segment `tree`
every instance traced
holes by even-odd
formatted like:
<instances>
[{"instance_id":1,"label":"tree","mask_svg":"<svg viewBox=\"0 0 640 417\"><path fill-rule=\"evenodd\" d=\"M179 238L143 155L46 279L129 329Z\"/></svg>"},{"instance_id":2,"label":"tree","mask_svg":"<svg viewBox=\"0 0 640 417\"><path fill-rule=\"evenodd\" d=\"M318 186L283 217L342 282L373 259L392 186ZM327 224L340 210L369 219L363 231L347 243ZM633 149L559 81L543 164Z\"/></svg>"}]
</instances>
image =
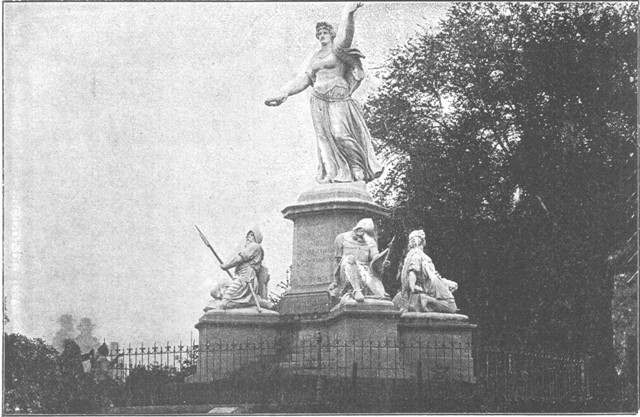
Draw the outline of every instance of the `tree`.
<instances>
[{"instance_id":1,"label":"tree","mask_svg":"<svg viewBox=\"0 0 640 417\"><path fill-rule=\"evenodd\" d=\"M568 3L523 4L461 3L452 6L438 33L423 33L393 52L384 73L382 86L366 105L367 117L379 151L391 167L375 196L380 203L394 208L397 229L425 228L428 249L441 273L459 282L458 306L477 320L483 330L492 340L580 351L594 356L594 373L613 372L611 305L614 278L607 266L607 258L634 235L634 205L636 154L636 4Z\"/></svg>"}]
</instances>

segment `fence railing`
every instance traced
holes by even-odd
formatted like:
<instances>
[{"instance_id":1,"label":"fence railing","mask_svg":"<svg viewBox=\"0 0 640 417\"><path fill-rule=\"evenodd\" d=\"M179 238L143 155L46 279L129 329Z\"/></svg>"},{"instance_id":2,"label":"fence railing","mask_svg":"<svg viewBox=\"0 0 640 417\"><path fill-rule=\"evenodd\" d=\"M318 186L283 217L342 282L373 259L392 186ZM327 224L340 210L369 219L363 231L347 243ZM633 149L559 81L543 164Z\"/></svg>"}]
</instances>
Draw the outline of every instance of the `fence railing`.
<instances>
[{"instance_id":1,"label":"fence railing","mask_svg":"<svg viewBox=\"0 0 640 417\"><path fill-rule=\"evenodd\" d=\"M163 370L168 373L174 373L180 375L185 374L190 374L196 365L195 359L197 358L198 347L197 343L175 345L148 345L130 346L122 349L116 348L111 350L109 355L112 362L112 375L114 380L120 382L125 382L132 372L143 369L150 370L152 369Z\"/></svg>"},{"instance_id":2,"label":"fence railing","mask_svg":"<svg viewBox=\"0 0 640 417\"><path fill-rule=\"evenodd\" d=\"M485 399L504 401L524 399L556 402L590 397L584 358L538 351L512 350L483 345L471 347L463 343L445 339L414 340L409 343L390 341L354 342L317 337L305 340L230 341L226 343L132 347L112 352L113 357L122 355L114 366L113 375L120 388L115 403L122 405L272 403L295 405L316 403L336 404L340 411L425 411L425 405L438 399L468 404L468 411L477 411L478 401Z\"/></svg>"},{"instance_id":3,"label":"fence railing","mask_svg":"<svg viewBox=\"0 0 640 417\"><path fill-rule=\"evenodd\" d=\"M272 341L216 343L198 346L198 371L193 381L208 381L214 379L222 379L250 364L265 362L274 365L285 372L299 374L317 374L327 377L352 378L354 373L364 378L402 379L415 378L420 371L426 379L445 379L474 382L473 371L473 362L470 346L464 343L436 337L427 341L417 340L410 343L401 343L389 340L381 341L352 341L315 338L292 342ZM416 368L419 363L421 369Z\"/></svg>"},{"instance_id":4,"label":"fence railing","mask_svg":"<svg viewBox=\"0 0 640 417\"><path fill-rule=\"evenodd\" d=\"M480 346L475 353L475 362L476 372L483 395L498 396L509 399L528 398L553 399L558 398L579 398L588 396L588 380L585 371L585 358L577 356L563 355L549 352L518 349L506 349L493 346Z\"/></svg>"}]
</instances>

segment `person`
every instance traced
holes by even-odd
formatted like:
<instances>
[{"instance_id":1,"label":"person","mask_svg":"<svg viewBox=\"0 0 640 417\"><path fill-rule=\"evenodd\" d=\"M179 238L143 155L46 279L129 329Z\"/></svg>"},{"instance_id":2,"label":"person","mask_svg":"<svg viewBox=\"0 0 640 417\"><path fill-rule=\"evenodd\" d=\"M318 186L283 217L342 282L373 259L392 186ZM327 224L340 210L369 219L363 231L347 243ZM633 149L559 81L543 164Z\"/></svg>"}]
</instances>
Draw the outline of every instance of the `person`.
<instances>
[{"instance_id":1,"label":"person","mask_svg":"<svg viewBox=\"0 0 640 417\"><path fill-rule=\"evenodd\" d=\"M118 361L120 357L124 356L123 352L117 355L113 359L109 359L109 349L105 342L97 348L97 355L94 361L95 365L92 369L93 377L96 384L97 397L100 398L102 405L108 407L112 407L113 405L112 397L116 392L117 388L117 384L114 380L114 374L113 370L114 366Z\"/></svg>"},{"instance_id":2,"label":"person","mask_svg":"<svg viewBox=\"0 0 640 417\"><path fill-rule=\"evenodd\" d=\"M370 133L366 125L361 107L350 96L358 88L364 76L361 60L364 56L356 49L351 47L354 31L354 15L363 3L347 3L342 14L342 20L338 33L328 22L318 22L316 26L316 37L322 47L312 56L305 72L285 84L277 95L264 101L267 106L280 106L289 96L297 94L312 86L311 113L317 140L318 168L316 178L317 183L350 182L362 181L369 182L380 176L383 170L374 153Z\"/></svg>"},{"instance_id":3,"label":"person","mask_svg":"<svg viewBox=\"0 0 640 417\"><path fill-rule=\"evenodd\" d=\"M226 271L232 268L235 268L233 280L224 288L219 289L222 294L222 300L220 304L220 309L228 309L244 307L255 306L256 302L253 297L250 287L252 287L260 306L269 309L273 309L274 305L266 297L266 292L269 276L267 269L261 265L264 258L264 251L261 245L263 238L262 234L257 227L253 227L246 235L245 246L241 252L228 262L220 264L221 268Z\"/></svg>"},{"instance_id":4,"label":"person","mask_svg":"<svg viewBox=\"0 0 640 417\"><path fill-rule=\"evenodd\" d=\"M442 277L436 270L431 258L424 253L425 239L425 233L421 230L417 230L410 233L409 238L409 251L405 258L401 274L401 290L393 299L394 304L400 309L412 312L431 312L454 313L458 310L452 293L458 288L456 283Z\"/></svg>"},{"instance_id":5,"label":"person","mask_svg":"<svg viewBox=\"0 0 640 417\"><path fill-rule=\"evenodd\" d=\"M111 360L108 358L109 354L109 349L105 342L97 350L97 355L95 359L94 358L95 366L93 370L95 382L99 384L104 382L113 378L113 369L114 365L118 363L119 358L125 355L122 353L118 354Z\"/></svg>"},{"instance_id":6,"label":"person","mask_svg":"<svg viewBox=\"0 0 640 417\"><path fill-rule=\"evenodd\" d=\"M75 339L82 352L86 352L92 349L97 348L100 344L98 339L92 335L92 332L95 327L90 318L85 317L80 320L79 326L78 324L77 329L81 332Z\"/></svg>"},{"instance_id":7,"label":"person","mask_svg":"<svg viewBox=\"0 0 640 417\"><path fill-rule=\"evenodd\" d=\"M60 326L60 328L56 333L53 340L53 346L59 351L64 350L65 344L65 340L70 338L74 330L74 320L71 314L64 314L59 317L57 321Z\"/></svg>"},{"instance_id":8,"label":"person","mask_svg":"<svg viewBox=\"0 0 640 417\"><path fill-rule=\"evenodd\" d=\"M329 294L335 299L346 296L353 298L358 302L364 301L365 295L375 298L384 298L388 296L380 279L384 269L388 264L386 257L388 250L380 253L373 235L374 231L373 219L368 218L360 220L352 230L339 234L335 240L335 255L337 267L333 282L329 285Z\"/></svg>"},{"instance_id":9,"label":"person","mask_svg":"<svg viewBox=\"0 0 640 417\"><path fill-rule=\"evenodd\" d=\"M67 414L84 414L94 412L98 407L98 400L95 394L95 383L91 377L91 373L86 371L83 363L91 360L93 356L93 351L88 353L82 354L79 345L73 339L65 339L63 351L57 359L59 370L59 378L58 382L61 388L60 393L60 400L63 405L62 413Z\"/></svg>"}]
</instances>

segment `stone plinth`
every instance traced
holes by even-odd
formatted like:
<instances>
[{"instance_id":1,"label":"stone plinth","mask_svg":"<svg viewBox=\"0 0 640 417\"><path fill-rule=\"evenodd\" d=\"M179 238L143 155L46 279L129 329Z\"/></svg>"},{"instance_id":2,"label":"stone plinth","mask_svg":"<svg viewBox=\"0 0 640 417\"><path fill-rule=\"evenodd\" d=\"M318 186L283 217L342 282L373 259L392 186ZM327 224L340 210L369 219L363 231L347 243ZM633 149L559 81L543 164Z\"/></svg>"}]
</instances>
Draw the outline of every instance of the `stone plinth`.
<instances>
[{"instance_id":1,"label":"stone plinth","mask_svg":"<svg viewBox=\"0 0 640 417\"><path fill-rule=\"evenodd\" d=\"M327 336L331 339L337 339L360 344L367 344L371 341L395 341L397 337L397 324L401 314L390 300L383 300L366 298L363 303L350 300L336 305L331 311L327 320Z\"/></svg>"},{"instance_id":2,"label":"stone plinth","mask_svg":"<svg viewBox=\"0 0 640 417\"><path fill-rule=\"evenodd\" d=\"M398 343L404 347L401 351L404 367L416 375L420 366L423 377L428 380L435 381L443 380L450 381L475 382L472 352L472 332L477 326L469 323L467 316L459 314L429 313L415 313L405 312L400 316L398 324ZM423 351L421 356L414 354L419 351Z\"/></svg>"},{"instance_id":3,"label":"stone plinth","mask_svg":"<svg viewBox=\"0 0 640 417\"><path fill-rule=\"evenodd\" d=\"M260 361L273 352L274 340L278 339L279 316L277 312L264 309L259 314L255 307L224 310L210 310L203 315L195 326L199 333L200 357L198 361L196 374L190 377L187 382L203 382L228 377L231 373L240 371L245 367Z\"/></svg>"},{"instance_id":4,"label":"stone plinth","mask_svg":"<svg viewBox=\"0 0 640 417\"><path fill-rule=\"evenodd\" d=\"M239 376L245 377L261 370L277 367L291 374L321 374L325 376L350 375L356 363L359 377L370 378L416 380L419 376L430 383L449 382L475 383L474 362L472 355L472 333L476 326L469 323L467 316L456 314L426 313L402 313L388 300L366 298L364 302L344 301L329 312L303 315L281 315L268 309L259 314L255 308L237 309L224 311L214 310L207 312L196 326L199 331L201 351L196 374L190 377L187 382L203 382Z\"/></svg>"},{"instance_id":5,"label":"stone plinth","mask_svg":"<svg viewBox=\"0 0 640 417\"><path fill-rule=\"evenodd\" d=\"M286 207L283 211L284 217L294 222L291 288L278 305L278 311L282 314L297 314L329 311L329 298L327 290L335 272L335 263L334 242L337 235L353 228L361 218L381 219L389 216L389 211L375 204L367 191L364 182L356 183L319 184L299 196L295 204Z\"/></svg>"}]
</instances>

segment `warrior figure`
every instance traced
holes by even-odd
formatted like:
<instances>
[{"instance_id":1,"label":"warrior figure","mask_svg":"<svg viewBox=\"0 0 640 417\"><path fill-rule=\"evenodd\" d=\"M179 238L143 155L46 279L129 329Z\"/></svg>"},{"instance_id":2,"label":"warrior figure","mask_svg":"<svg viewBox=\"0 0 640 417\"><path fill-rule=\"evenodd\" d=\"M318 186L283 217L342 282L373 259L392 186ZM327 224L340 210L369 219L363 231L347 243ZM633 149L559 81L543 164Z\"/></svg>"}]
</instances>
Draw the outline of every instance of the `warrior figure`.
<instances>
[{"instance_id":1,"label":"warrior figure","mask_svg":"<svg viewBox=\"0 0 640 417\"><path fill-rule=\"evenodd\" d=\"M457 283L444 278L437 272L431 258L424 253L425 239L425 233L421 230L417 230L410 233L409 238L409 249L404 262L401 275L401 290L393 299L394 304L399 308L411 312L431 312L454 313L458 310L452 293L458 288Z\"/></svg>"},{"instance_id":2,"label":"warrior figure","mask_svg":"<svg viewBox=\"0 0 640 417\"><path fill-rule=\"evenodd\" d=\"M374 226L372 219L362 219L352 230L339 234L335 240L335 254L337 266L333 281L329 287L330 296L336 299L344 296L351 297L359 302L364 301L365 294L371 298L389 298L380 278L388 262L386 258L389 249L379 253L376 241L373 236Z\"/></svg>"},{"instance_id":3,"label":"warrior figure","mask_svg":"<svg viewBox=\"0 0 640 417\"><path fill-rule=\"evenodd\" d=\"M267 268L261 265L264 258L264 251L261 245L263 238L262 234L255 226L247 233L244 249L230 261L219 265L225 271L235 267L233 279L229 283L216 286L210 294L215 298L221 297L220 309L228 309L255 306L256 300L261 308L273 309L274 305L268 299L268 286L269 274ZM252 293L251 288L256 296L257 300Z\"/></svg>"}]
</instances>

